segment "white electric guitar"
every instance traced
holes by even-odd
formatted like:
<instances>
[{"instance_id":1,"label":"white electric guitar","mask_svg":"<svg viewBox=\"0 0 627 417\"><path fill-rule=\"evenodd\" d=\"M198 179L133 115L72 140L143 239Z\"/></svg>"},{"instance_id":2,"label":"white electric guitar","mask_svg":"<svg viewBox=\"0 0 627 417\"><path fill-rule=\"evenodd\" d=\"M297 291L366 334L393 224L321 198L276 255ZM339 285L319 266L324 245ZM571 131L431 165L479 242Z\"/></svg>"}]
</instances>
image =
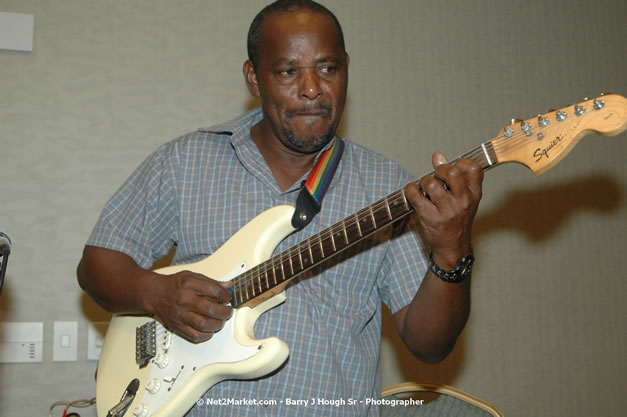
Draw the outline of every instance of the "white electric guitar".
<instances>
[{"instance_id":1,"label":"white electric guitar","mask_svg":"<svg viewBox=\"0 0 627 417\"><path fill-rule=\"evenodd\" d=\"M295 210L292 206L278 206L263 212L234 235L216 252L200 262L163 268L156 271L168 275L187 269L222 281L232 280L234 313L221 330L206 342L193 343L170 332L156 320L143 316L115 315L110 322L102 350L97 373L97 416L183 416L211 386L226 379L251 379L263 376L275 370L287 359L289 352L287 345L276 337L255 340L253 331L256 320L262 313L284 301L286 284L294 278L364 238L410 213L412 209L401 189L378 201L280 254L271 256L277 245L294 230L291 220ZM460 157L474 159L486 170L507 162L519 162L540 176L561 161L583 136L594 133L606 136L618 135L627 128L627 99L619 95L609 94L526 120L514 122L501 130L498 136Z\"/></svg>"}]
</instances>

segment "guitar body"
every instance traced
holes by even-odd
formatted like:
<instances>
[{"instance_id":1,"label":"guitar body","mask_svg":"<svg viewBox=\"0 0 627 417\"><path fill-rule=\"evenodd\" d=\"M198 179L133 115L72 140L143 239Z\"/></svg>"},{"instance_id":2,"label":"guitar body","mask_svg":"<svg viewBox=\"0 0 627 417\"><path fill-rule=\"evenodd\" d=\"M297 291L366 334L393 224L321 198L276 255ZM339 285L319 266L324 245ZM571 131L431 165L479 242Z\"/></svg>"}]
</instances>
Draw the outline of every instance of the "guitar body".
<instances>
[{"instance_id":1,"label":"guitar body","mask_svg":"<svg viewBox=\"0 0 627 417\"><path fill-rule=\"evenodd\" d=\"M284 301L285 296L282 290L252 307L244 306L234 310L233 316L225 323L223 329L206 342L193 343L168 331L158 322L147 316L115 315L111 320L102 349L97 374L97 413L99 417L105 417L111 408L118 404L129 383L134 379L139 379L139 387L135 398L129 407L126 415L165 417L184 415L210 387L225 379L250 379L260 377L274 371L287 359L289 352L287 345L276 337L255 341L253 332L255 322L261 314ZM184 265L169 266L155 271L164 274L172 274L184 270L190 270L221 281L227 281L269 258L277 245L295 229L290 225L294 208L290 206L278 206L262 213L234 235L216 252L200 262ZM136 329L153 323L156 343L154 356L145 367L141 368L136 361Z\"/></svg>"}]
</instances>

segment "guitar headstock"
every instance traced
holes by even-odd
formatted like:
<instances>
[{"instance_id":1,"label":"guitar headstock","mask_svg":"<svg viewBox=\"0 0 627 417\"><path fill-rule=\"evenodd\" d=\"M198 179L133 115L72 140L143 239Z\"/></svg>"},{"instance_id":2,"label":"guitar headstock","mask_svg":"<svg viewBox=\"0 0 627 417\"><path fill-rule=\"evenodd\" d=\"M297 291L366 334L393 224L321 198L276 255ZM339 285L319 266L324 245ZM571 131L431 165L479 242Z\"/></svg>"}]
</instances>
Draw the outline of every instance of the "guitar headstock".
<instances>
[{"instance_id":1,"label":"guitar headstock","mask_svg":"<svg viewBox=\"0 0 627 417\"><path fill-rule=\"evenodd\" d=\"M526 166L537 175L541 175L552 168L564 158L583 136L594 133L605 136L616 136L627 129L627 99L621 95L613 94L607 94L596 98L586 100L574 105L551 111L527 120L514 122L501 130L498 137L490 141L499 164L507 162L517 162Z\"/></svg>"}]
</instances>

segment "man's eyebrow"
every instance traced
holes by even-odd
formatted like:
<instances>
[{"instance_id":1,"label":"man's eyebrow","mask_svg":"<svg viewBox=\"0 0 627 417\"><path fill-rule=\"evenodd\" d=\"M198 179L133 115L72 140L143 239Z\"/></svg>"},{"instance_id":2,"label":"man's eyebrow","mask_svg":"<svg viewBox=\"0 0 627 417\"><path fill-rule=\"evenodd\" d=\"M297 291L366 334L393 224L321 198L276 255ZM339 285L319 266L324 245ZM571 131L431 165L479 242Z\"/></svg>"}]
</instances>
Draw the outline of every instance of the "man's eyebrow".
<instances>
[{"instance_id":1,"label":"man's eyebrow","mask_svg":"<svg viewBox=\"0 0 627 417\"><path fill-rule=\"evenodd\" d=\"M327 56L329 57L323 57L316 60L317 63L340 63L341 61L341 59L337 57L331 56Z\"/></svg>"},{"instance_id":2,"label":"man's eyebrow","mask_svg":"<svg viewBox=\"0 0 627 417\"><path fill-rule=\"evenodd\" d=\"M281 58L274 62L274 65L294 65L298 66L299 62L300 61L296 58ZM330 62L341 62L340 58L333 56L322 56L324 57L317 58L315 61L316 64Z\"/></svg>"},{"instance_id":3,"label":"man's eyebrow","mask_svg":"<svg viewBox=\"0 0 627 417\"><path fill-rule=\"evenodd\" d=\"M293 66L297 64L299 62L295 59L283 58L274 62L273 66L288 65Z\"/></svg>"}]
</instances>

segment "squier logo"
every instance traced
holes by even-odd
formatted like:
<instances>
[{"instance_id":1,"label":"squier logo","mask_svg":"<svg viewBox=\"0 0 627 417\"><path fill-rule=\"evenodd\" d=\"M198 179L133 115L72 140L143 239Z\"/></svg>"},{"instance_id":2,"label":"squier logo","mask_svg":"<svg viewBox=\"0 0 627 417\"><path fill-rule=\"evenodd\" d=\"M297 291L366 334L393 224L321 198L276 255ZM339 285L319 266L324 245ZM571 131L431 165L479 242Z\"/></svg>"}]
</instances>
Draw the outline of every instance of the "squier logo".
<instances>
[{"instance_id":1,"label":"squier logo","mask_svg":"<svg viewBox=\"0 0 627 417\"><path fill-rule=\"evenodd\" d=\"M533 156L537 158L534 162L538 162L544 157L549 158L549 152L563 140L563 139L562 135L558 136L554 139L544 148L538 148L534 151Z\"/></svg>"}]
</instances>

